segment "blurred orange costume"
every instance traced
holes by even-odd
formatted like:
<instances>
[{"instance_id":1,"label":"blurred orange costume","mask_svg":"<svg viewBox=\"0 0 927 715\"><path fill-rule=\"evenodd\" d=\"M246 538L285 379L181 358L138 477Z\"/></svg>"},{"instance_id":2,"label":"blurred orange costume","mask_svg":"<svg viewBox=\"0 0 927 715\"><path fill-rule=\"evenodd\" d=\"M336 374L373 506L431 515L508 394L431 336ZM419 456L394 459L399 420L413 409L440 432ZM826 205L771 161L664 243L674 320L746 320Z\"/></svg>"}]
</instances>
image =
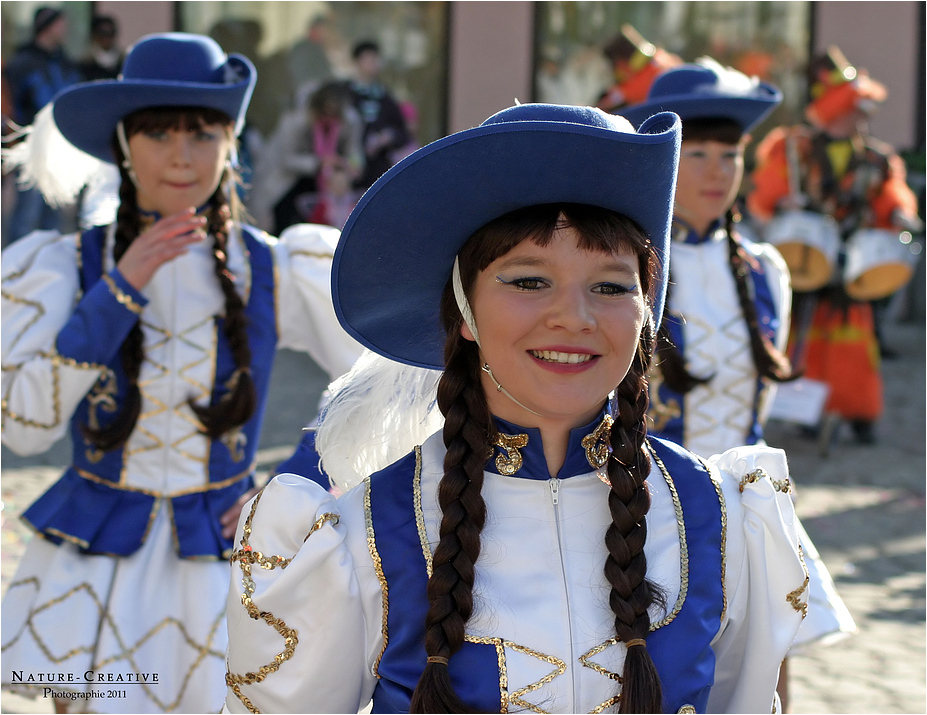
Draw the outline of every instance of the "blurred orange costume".
<instances>
[{"instance_id":1,"label":"blurred orange costume","mask_svg":"<svg viewBox=\"0 0 927 715\"><path fill-rule=\"evenodd\" d=\"M616 113L620 108L644 101L656 76L665 69L682 64L681 58L658 47L649 42L634 28L628 24L624 24L619 35L609 42L603 49L603 53L612 63L615 82L600 98L597 106L607 112Z\"/></svg>"},{"instance_id":2,"label":"blurred orange costume","mask_svg":"<svg viewBox=\"0 0 927 715\"><path fill-rule=\"evenodd\" d=\"M887 97L885 87L851 66L836 47L831 47L827 54L811 63L811 102L805 112L810 125L776 128L757 147L752 191L746 199L751 215L766 222L781 208L800 208L832 216L837 222L844 242L856 229L868 227L902 230L918 225L916 197L907 184L904 163L890 146L869 136L858 126ZM816 293L795 294L796 303L804 301L806 309L813 309L810 327L802 331L800 320L795 321L801 334L793 336L793 364L805 367L805 376L827 382L831 390L826 410L858 423L870 423L880 416L883 404L878 349L871 303L850 300L839 281ZM801 190L801 197L792 196L795 186ZM796 305L794 312L798 317L802 306Z\"/></svg>"}]
</instances>

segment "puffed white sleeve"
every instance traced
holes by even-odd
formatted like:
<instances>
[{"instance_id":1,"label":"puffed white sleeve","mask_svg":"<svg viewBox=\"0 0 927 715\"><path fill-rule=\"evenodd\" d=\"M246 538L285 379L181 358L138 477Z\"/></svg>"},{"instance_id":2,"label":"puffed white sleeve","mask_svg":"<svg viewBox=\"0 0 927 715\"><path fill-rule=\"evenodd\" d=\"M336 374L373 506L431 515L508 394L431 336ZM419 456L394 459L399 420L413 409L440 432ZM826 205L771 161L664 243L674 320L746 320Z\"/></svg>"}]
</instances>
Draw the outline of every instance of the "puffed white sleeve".
<instances>
[{"instance_id":1,"label":"puffed white sleeve","mask_svg":"<svg viewBox=\"0 0 927 715\"><path fill-rule=\"evenodd\" d=\"M71 416L80 402L102 376L113 377L106 365L116 354L129 332L139 319L147 299L128 284L116 268L82 292L79 274L80 249L77 234L63 236L56 232L37 231L12 244L2 253L2 358L2 442L19 455L39 454L49 448L66 433Z\"/></svg>"},{"instance_id":2,"label":"puffed white sleeve","mask_svg":"<svg viewBox=\"0 0 927 715\"><path fill-rule=\"evenodd\" d=\"M333 253L341 232L332 227L312 224L298 224L285 229L274 247L279 282L278 289L279 313L279 346L306 352L334 379L348 371L362 352L362 346L345 332L339 323L334 311L331 292L331 274Z\"/></svg>"},{"instance_id":3,"label":"puffed white sleeve","mask_svg":"<svg viewBox=\"0 0 927 715\"><path fill-rule=\"evenodd\" d=\"M238 549L232 555L232 574L227 609L229 643L226 710L235 713L356 713L370 701L376 681L372 667L382 646L382 594L366 544L363 485L336 500L315 482L290 474L277 475L243 510L237 534Z\"/></svg>"},{"instance_id":4,"label":"puffed white sleeve","mask_svg":"<svg viewBox=\"0 0 927 715\"><path fill-rule=\"evenodd\" d=\"M708 713L769 713L778 709L776 690L779 668L807 611L809 579L800 550L785 452L767 447L738 447L711 458L711 467L721 484L726 509L725 576L726 609L719 632L712 644L716 657L716 674L709 701Z\"/></svg>"},{"instance_id":5,"label":"puffed white sleeve","mask_svg":"<svg viewBox=\"0 0 927 715\"><path fill-rule=\"evenodd\" d=\"M778 326L775 338L775 345L781 351L786 350L790 328L792 293L790 273L787 265L781 254L774 245L766 243L759 243L752 246L753 251L760 260L763 266L778 318Z\"/></svg>"}]
</instances>

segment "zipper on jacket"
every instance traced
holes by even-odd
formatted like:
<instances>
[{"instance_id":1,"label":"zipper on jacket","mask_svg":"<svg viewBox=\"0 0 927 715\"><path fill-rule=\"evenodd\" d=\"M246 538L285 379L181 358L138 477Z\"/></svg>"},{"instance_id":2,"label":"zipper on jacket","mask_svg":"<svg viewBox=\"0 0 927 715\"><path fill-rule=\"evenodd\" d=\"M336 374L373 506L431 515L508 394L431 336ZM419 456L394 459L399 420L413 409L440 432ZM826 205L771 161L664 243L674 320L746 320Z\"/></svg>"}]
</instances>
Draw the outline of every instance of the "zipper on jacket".
<instances>
[{"instance_id":1,"label":"zipper on jacket","mask_svg":"<svg viewBox=\"0 0 927 715\"><path fill-rule=\"evenodd\" d=\"M568 640L570 648L570 657L568 664L576 663L576 658L573 652L573 635L572 610L570 595L570 588L567 578L567 571L564 559L564 536L561 528L559 504L559 494L561 479L557 477L551 477L547 479L553 512L553 516L560 559L561 581L564 592L568 629ZM578 712L575 708L578 699L576 677L574 667L567 667L570 678L569 690L570 708L567 712Z\"/></svg>"},{"instance_id":2,"label":"zipper on jacket","mask_svg":"<svg viewBox=\"0 0 927 715\"><path fill-rule=\"evenodd\" d=\"M559 490L560 482L559 478L555 477L548 478L548 484L551 495L553 505L556 506L559 504Z\"/></svg>"}]
</instances>

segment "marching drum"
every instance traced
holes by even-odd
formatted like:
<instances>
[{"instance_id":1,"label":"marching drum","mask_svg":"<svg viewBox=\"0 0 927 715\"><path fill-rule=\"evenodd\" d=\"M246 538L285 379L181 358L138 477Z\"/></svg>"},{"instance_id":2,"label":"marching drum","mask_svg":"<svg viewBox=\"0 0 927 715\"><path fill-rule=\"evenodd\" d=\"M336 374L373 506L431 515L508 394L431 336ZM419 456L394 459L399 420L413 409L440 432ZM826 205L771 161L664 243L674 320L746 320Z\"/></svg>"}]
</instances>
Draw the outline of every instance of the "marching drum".
<instances>
[{"instance_id":1,"label":"marching drum","mask_svg":"<svg viewBox=\"0 0 927 715\"><path fill-rule=\"evenodd\" d=\"M914 249L920 245L912 243L910 233L882 229L869 228L858 230L851 235L847 243L844 281L847 294L855 300L870 301L890 296L905 285L912 277L918 256Z\"/></svg>"},{"instance_id":2,"label":"marching drum","mask_svg":"<svg viewBox=\"0 0 927 715\"><path fill-rule=\"evenodd\" d=\"M765 240L777 247L790 271L793 290L797 292L813 291L828 284L837 261L841 242L837 223L829 216L807 211L793 210L778 215L769 222L764 233Z\"/></svg>"}]
</instances>

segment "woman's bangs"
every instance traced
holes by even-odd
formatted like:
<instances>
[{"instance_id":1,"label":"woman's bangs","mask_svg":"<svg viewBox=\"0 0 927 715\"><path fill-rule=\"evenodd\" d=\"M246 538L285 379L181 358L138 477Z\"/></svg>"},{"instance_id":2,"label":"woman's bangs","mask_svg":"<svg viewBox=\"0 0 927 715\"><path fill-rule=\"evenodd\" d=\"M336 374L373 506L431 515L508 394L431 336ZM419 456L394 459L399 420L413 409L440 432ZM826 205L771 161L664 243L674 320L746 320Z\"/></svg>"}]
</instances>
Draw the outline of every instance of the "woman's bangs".
<instances>
[{"instance_id":1,"label":"woman's bangs","mask_svg":"<svg viewBox=\"0 0 927 715\"><path fill-rule=\"evenodd\" d=\"M126 116L124 120L126 134L130 136L140 132L179 131L187 131L201 128L208 125L217 124L232 126L233 120L226 114L216 109L201 107L155 107L138 110Z\"/></svg>"}]
</instances>

